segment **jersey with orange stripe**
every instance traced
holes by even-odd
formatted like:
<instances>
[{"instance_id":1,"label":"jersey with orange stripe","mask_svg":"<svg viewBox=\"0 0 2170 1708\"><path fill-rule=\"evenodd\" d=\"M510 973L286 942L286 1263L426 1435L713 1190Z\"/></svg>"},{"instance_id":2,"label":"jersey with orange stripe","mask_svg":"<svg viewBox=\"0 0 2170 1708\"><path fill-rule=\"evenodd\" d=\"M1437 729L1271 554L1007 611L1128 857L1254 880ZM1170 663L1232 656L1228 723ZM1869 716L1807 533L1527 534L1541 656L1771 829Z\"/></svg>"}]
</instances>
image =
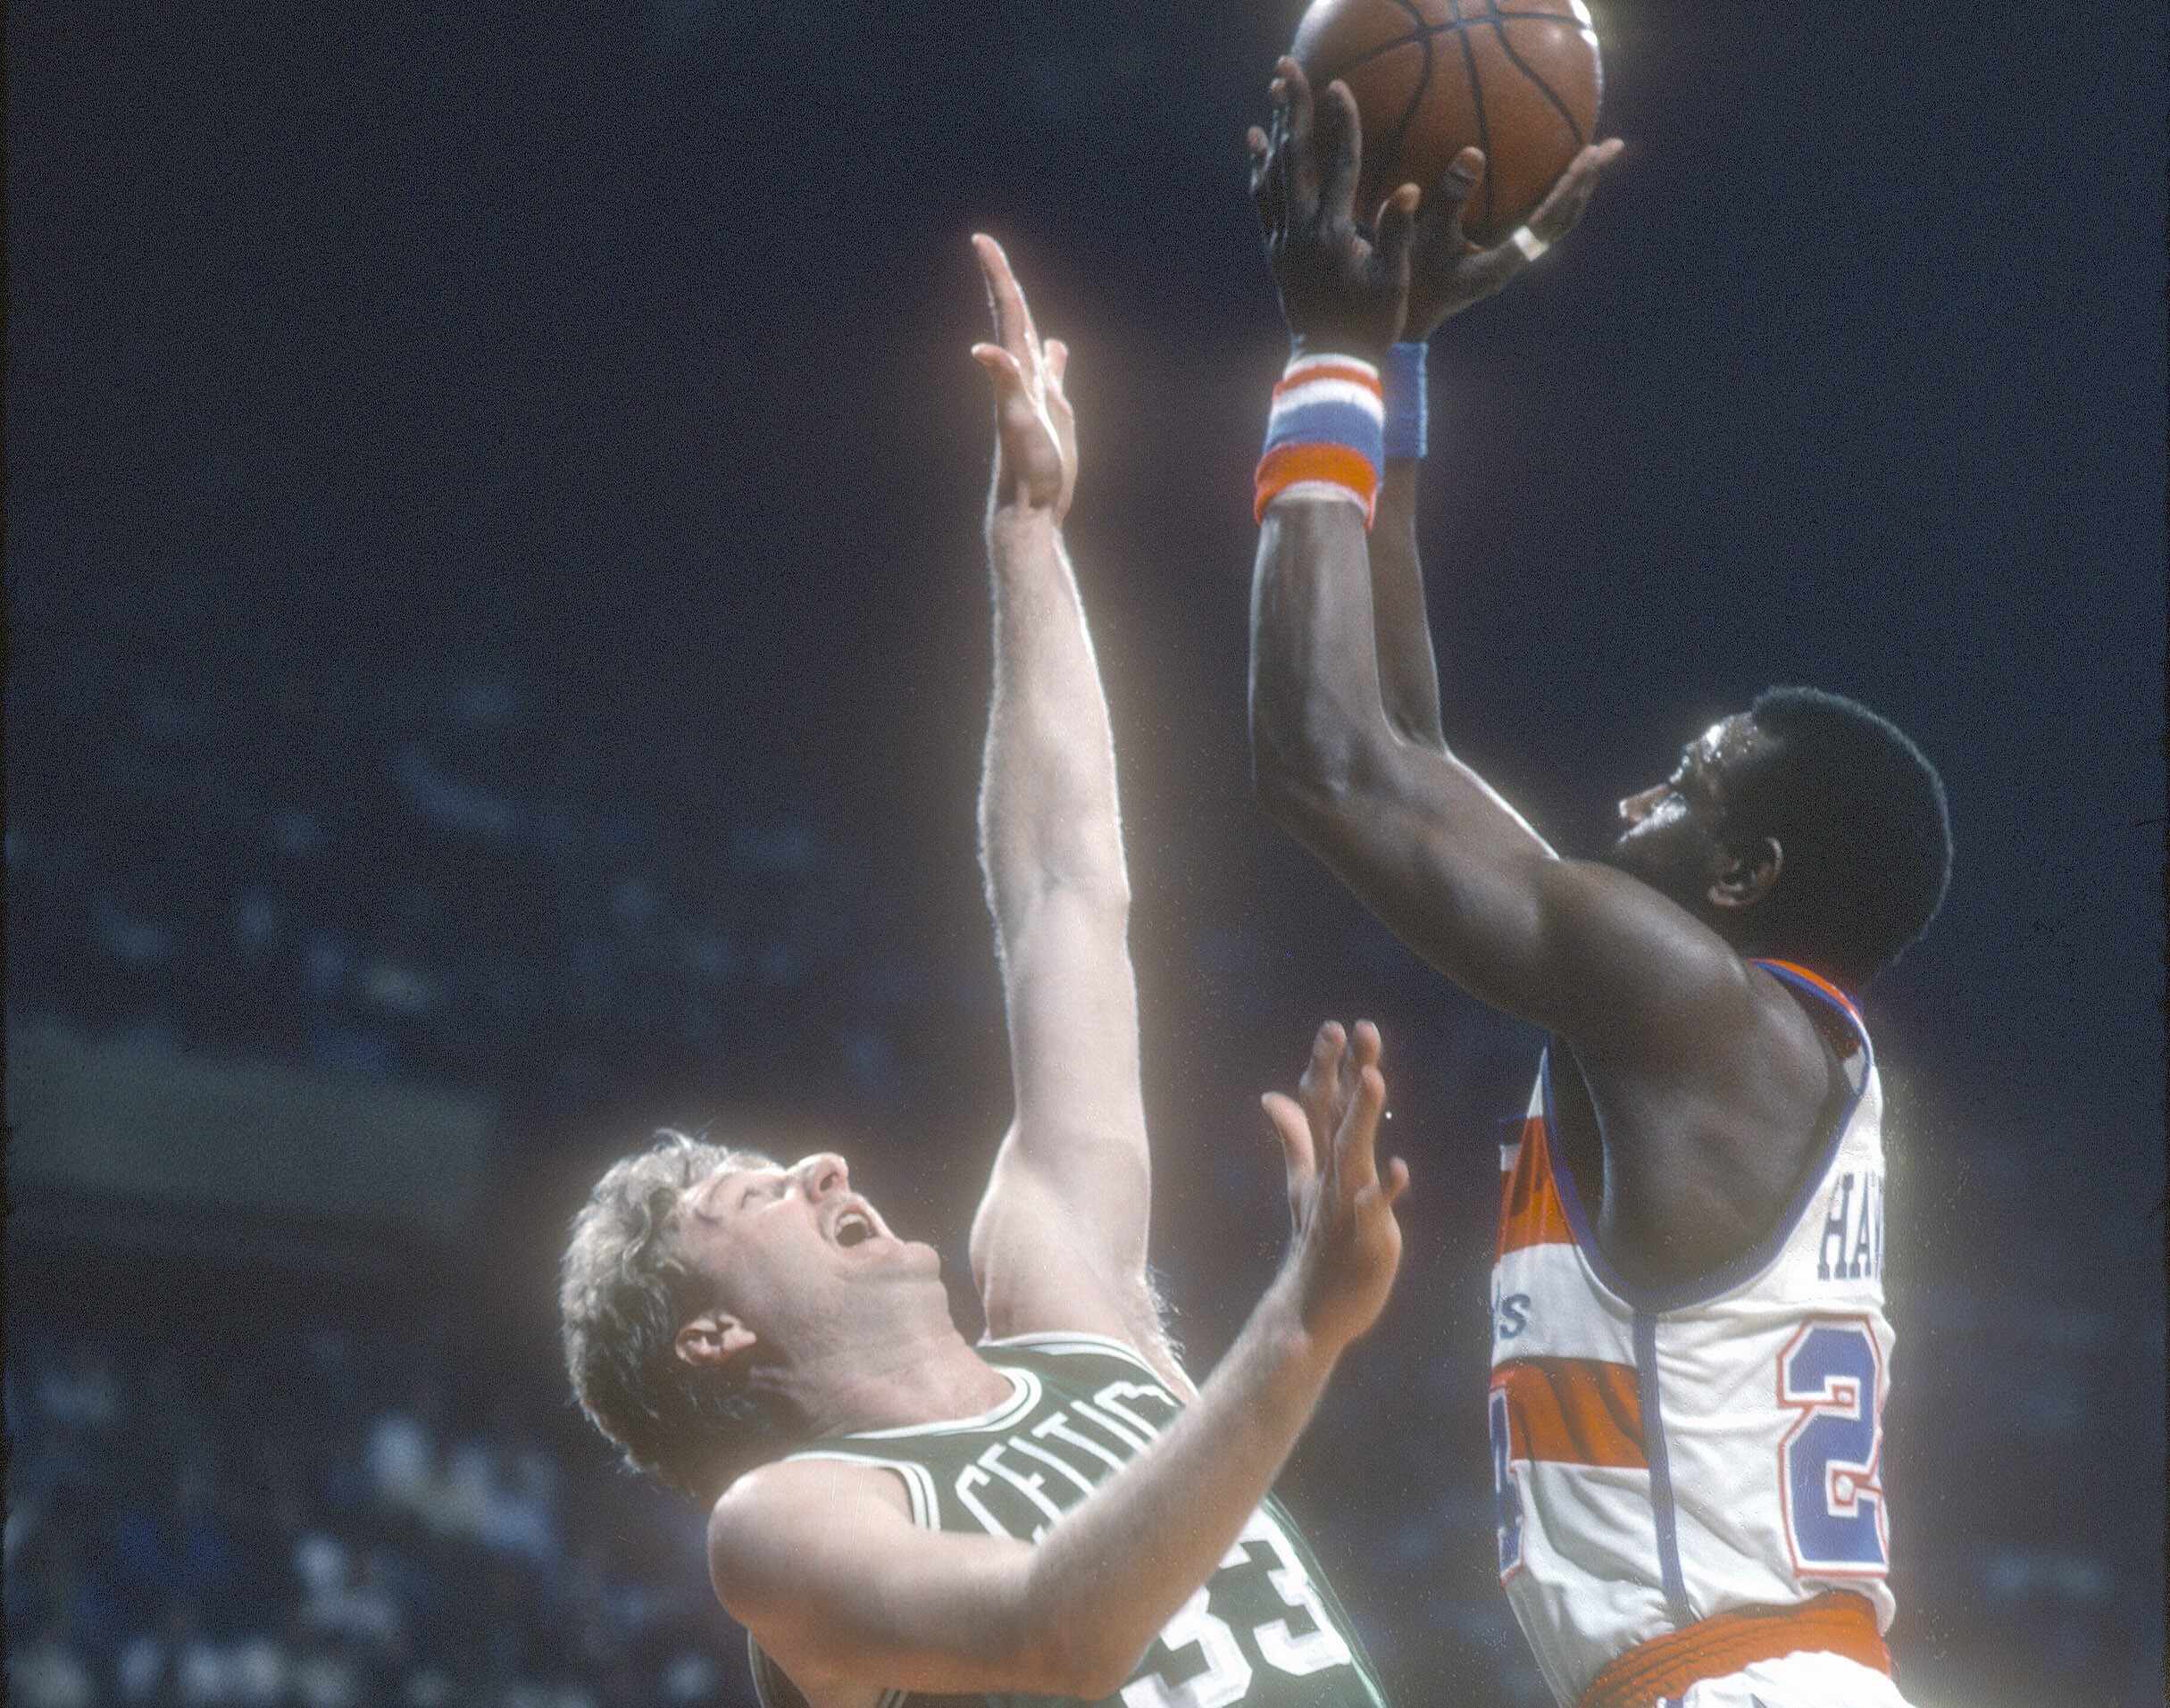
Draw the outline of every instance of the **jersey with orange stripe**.
<instances>
[{"instance_id":1,"label":"jersey with orange stripe","mask_svg":"<svg viewBox=\"0 0 2170 1708\"><path fill-rule=\"evenodd\" d=\"M1691 1285L1642 1288L1616 1274L1599 1250L1572 1175L1557 1154L1548 1051L1525 1118L1504 1146L1502 1214L1493 1278L1493 1360L1490 1410L1502 1583L1548 1683L1563 1704L1575 1703L1606 1666L1634 1647L1732 1609L1791 1607L1838 1588L1865 1597L1882 1630L1895 1610L1886 1581L1889 1538L1879 1469L1892 1336L1883 1308L1882 1091L1860 1014L1844 994L1801 968L1760 962L1799 994L1832 1045L1840 1070L1817 1150L1777 1227L1752 1251Z\"/></svg>"}]
</instances>

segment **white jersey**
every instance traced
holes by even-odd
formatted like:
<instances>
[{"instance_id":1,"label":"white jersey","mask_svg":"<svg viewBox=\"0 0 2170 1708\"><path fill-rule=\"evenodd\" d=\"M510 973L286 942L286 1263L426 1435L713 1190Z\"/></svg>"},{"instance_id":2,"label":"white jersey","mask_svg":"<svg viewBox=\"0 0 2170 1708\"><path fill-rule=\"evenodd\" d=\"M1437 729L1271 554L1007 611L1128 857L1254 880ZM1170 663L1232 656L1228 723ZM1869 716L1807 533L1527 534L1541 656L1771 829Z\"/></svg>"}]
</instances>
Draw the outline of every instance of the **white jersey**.
<instances>
[{"instance_id":1,"label":"white jersey","mask_svg":"<svg viewBox=\"0 0 2170 1708\"><path fill-rule=\"evenodd\" d=\"M1556 1152L1548 1054L1523 1124L1504 1146L1501 1229L1492 1279L1493 1351L1490 1405L1502 1582L1546 1680L1563 1705L1582 1700L1601 1671L1635 1648L1694 1626L1735 1642L1743 1628L1798 1609L1801 1629L1833 1612L1877 1654L1895 1607L1886 1582L1890 1536L1880 1479L1882 1423L1894 1336L1884 1314L1882 1095L1870 1043L1857 1012L1842 993L1801 968L1761 962L1820 1012L1847 1079L1818 1149L1778 1225L1753 1251L1690 1285L1640 1288L1615 1274L1599 1251L1572 1176ZM1655 1699L1610 1694L1640 1657L1613 1669L1603 1700ZM1692 1635L1655 1646L1678 1654L1700 1640Z\"/></svg>"}]
</instances>

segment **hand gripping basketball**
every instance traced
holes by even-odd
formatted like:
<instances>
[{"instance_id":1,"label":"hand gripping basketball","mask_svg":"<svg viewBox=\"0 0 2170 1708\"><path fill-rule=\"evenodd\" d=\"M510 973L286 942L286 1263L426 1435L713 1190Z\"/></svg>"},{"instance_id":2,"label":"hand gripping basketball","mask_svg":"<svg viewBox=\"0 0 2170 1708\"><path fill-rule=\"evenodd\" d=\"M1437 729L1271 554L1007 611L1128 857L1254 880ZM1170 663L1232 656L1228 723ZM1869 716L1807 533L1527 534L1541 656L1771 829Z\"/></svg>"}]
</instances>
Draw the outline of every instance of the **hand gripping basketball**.
<instances>
[{"instance_id":1,"label":"hand gripping basketball","mask_svg":"<svg viewBox=\"0 0 2170 1708\"><path fill-rule=\"evenodd\" d=\"M1408 1169L1399 1158L1391 1159L1382 1177L1376 1162L1375 1141L1385 1103L1379 1032L1369 1021L1357 1023L1353 1041L1332 1021L1321 1028L1296 1099L1271 1092L1261 1101L1283 1145L1293 1229L1280 1282L1291 1287L1305 1329L1336 1351L1365 1332L1382 1311L1398 1266L1403 1241L1393 1207L1408 1184Z\"/></svg>"},{"instance_id":2,"label":"hand gripping basketball","mask_svg":"<svg viewBox=\"0 0 2170 1708\"><path fill-rule=\"evenodd\" d=\"M1251 190L1272 271L1291 333L1308 353L1333 352L1379 362L1401 332L1406 311L1410 252L1420 192L1413 184L1398 187L1377 212L1375 241L1357 229L1354 200L1359 178L1361 136L1356 104L1345 84L1333 81L1316 102L1301 67L1284 55L1269 88L1275 109L1271 132L1250 129Z\"/></svg>"},{"instance_id":3,"label":"hand gripping basketball","mask_svg":"<svg viewBox=\"0 0 2170 1708\"><path fill-rule=\"evenodd\" d=\"M972 239L984 274L997 342L973 345L971 354L987 371L994 386L997 443L990 508L1019 507L1048 512L1059 524L1072 504L1077 471L1075 419L1063 387L1068 352L1063 342L1039 339L1024 297L1000 246L990 237L977 235Z\"/></svg>"},{"instance_id":4,"label":"hand gripping basketball","mask_svg":"<svg viewBox=\"0 0 2170 1708\"><path fill-rule=\"evenodd\" d=\"M1464 217L1487 168L1484 154L1474 147L1462 149L1423 204L1414 232L1404 339L1424 342L1447 318L1498 292L1524 268L1573 230L1586 209L1602 176L1623 149L1620 139L1582 148L1525 224L1498 244L1482 248L1466 236Z\"/></svg>"}]
</instances>

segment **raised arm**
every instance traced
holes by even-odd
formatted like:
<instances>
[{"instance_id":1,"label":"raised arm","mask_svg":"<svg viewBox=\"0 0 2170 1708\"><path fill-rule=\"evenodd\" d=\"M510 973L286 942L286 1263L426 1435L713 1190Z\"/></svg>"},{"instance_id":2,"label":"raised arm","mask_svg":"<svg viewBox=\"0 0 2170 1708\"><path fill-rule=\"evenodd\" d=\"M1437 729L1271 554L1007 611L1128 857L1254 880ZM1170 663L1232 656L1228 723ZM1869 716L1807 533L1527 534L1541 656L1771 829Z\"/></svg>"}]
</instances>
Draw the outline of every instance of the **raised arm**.
<instances>
[{"instance_id":1,"label":"raised arm","mask_svg":"<svg viewBox=\"0 0 2170 1708\"><path fill-rule=\"evenodd\" d=\"M1350 504L1323 499L1280 501L1268 508L1262 525L1253 597L1250 703L1255 787L1262 807L1339 875L1366 905L1417 952L1484 1000L1545 1024L1560 1019L1542 904L1562 862L1528 823L1444 746L1421 746L1397 734L1383 709L1362 512Z\"/></svg>"},{"instance_id":2,"label":"raised arm","mask_svg":"<svg viewBox=\"0 0 2170 1708\"><path fill-rule=\"evenodd\" d=\"M974 348L994 387L997 446L986 526L993 610L993 683L979 809L981 852L1006 998L1015 1107L972 1231L973 1271L994 1337L1054 1329L1093 1329L1130 1342L1189 1391L1161 1332L1146 1270L1150 1169L1141 1099L1135 980L1126 943L1129 901L1107 706L1061 530L1077 474L1074 421L1062 386L1068 353L1059 342L1041 341L1001 248L985 236L974 239L993 307L997 340Z\"/></svg>"},{"instance_id":3,"label":"raised arm","mask_svg":"<svg viewBox=\"0 0 2170 1708\"><path fill-rule=\"evenodd\" d=\"M1156 1637L1221 1563L1271 1487L1342 1351L1378 1318L1399 1260L1400 1234L1392 1208L1408 1179L1398 1159L1380 1171L1373 1148L1384 1097L1376 1029L1360 1024L1353 1042L1331 1024L1321 1032L1297 1100L1270 1096L1266 1107L1283 1146L1294 1229L1281 1270L1201 1392L1147 1448L1052 1524L1037 1543L916 1529L888 1472L789 1461L751 1473L720 1501L709 1526L711 1566L720 1599L805 1690L856 1684L927 1693L1020 1693L1100 1699L1120 1690Z\"/></svg>"},{"instance_id":4,"label":"raised arm","mask_svg":"<svg viewBox=\"0 0 2170 1708\"><path fill-rule=\"evenodd\" d=\"M1604 866L1565 861L1439 737L1428 635L1409 632L1424 616L1415 537L1415 471L1389 479L1367 543L1364 507L1315 484L1269 503L1263 518L1253 603L1251 708L1256 788L1264 808L1318 855L1406 943L1484 1001L1563 1031L1602 1054L1618 1031L1649 1060L1643 1024L1655 1013L1673 1018L1723 987L1736 960L1718 939L1645 887ZM1430 322L1498 288L1578 216L1614 147L1587 150L1523 237L1480 253L1462 238L1457 214L1482 164L1473 150L1459 159L1420 215L1415 187L1404 187L1381 214L1376 250L1356 231L1348 199L1356 179L1356 113L1345 87L1332 84L1315 104L1298 66L1283 60L1275 84L1274 134L1253 132L1253 187L1282 302L1299 347L1380 364L1407 323L1413 277ZM1397 626L1382 637L1373 612Z\"/></svg>"}]
</instances>

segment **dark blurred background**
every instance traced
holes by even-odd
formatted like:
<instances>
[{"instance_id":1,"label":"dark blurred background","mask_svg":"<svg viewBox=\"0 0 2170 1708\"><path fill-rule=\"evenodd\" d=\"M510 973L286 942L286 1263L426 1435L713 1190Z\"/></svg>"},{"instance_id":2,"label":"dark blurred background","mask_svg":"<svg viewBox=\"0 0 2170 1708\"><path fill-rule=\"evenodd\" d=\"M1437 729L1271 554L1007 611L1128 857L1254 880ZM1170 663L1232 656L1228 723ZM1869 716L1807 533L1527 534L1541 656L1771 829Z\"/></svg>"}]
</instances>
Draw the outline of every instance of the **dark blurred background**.
<instances>
[{"instance_id":1,"label":"dark blurred background","mask_svg":"<svg viewBox=\"0 0 2170 1708\"><path fill-rule=\"evenodd\" d=\"M1007 1105L1000 1009L972 856L972 809L989 661L978 521L988 450L970 229L1006 239L1047 329L1071 341L1087 469L1071 532L1113 699L1130 837L1163 1263L1196 1369L1210 1366L1273 1266L1282 1211L1253 1097L1291 1077L1320 1016L1372 1014L1387 1030L1415 1237L1391 1317L1342 1375L1285 1486L1404 1704L1542 1699L1496 1584L1483 1408L1496 1116L1519 1109L1538 1043L1415 964L1249 805L1242 704L1251 465L1283 345L1243 193L1242 135L1298 5L611 0L574 7L14 4L7 8L7 954L10 1091L5 1633L16 1701L569 1708L751 1701L736 1633L707 1594L696 1514L621 1476L568 1404L555 1357L551 1265L593 1174L656 1125L761 1118L846 1154L894 1222L956 1250ZM1951 898L1932 936L1867 996L1891 1099L1890 1296L1900 1341L1888 1445L1903 1682L1921 1705L2155 1702L2162 1663L2163 19L2155 5L1818 7L1606 4L1606 127L1631 147L1573 242L1438 345L1425 535L1450 737L1552 836L1580 847L1709 720L1774 679L1831 686L1890 712L1943 767L1959 841Z\"/></svg>"}]
</instances>

